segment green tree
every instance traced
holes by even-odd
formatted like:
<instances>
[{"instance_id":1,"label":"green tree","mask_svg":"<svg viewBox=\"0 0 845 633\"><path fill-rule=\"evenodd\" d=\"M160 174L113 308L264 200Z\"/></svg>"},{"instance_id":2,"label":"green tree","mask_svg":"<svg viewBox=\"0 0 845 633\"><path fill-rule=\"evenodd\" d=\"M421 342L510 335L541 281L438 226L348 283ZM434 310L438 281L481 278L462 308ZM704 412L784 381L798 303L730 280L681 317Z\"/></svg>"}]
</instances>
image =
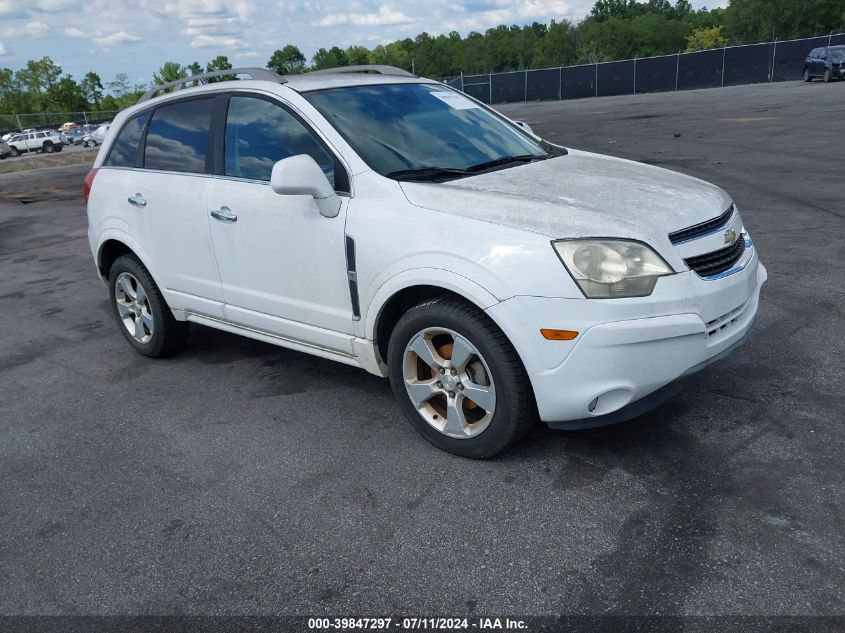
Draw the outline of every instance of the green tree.
<instances>
[{"instance_id":1,"label":"green tree","mask_svg":"<svg viewBox=\"0 0 845 633\"><path fill-rule=\"evenodd\" d=\"M369 49L363 46L350 46L345 51L346 58L349 65L364 65L369 63Z\"/></svg>"},{"instance_id":2,"label":"green tree","mask_svg":"<svg viewBox=\"0 0 845 633\"><path fill-rule=\"evenodd\" d=\"M229 62L228 57L224 55L220 55L207 63L206 68L206 72L210 72L222 70L228 70L233 68L232 64ZM223 75L218 77L210 78L207 80L209 83L233 80L237 78L235 75Z\"/></svg>"},{"instance_id":3,"label":"green tree","mask_svg":"<svg viewBox=\"0 0 845 633\"><path fill-rule=\"evenodd\" d=\"M753 41L807 37L826 33L834 29L839 29L845 22L845 0L803 0L799 2L792 0L731 0L727 12L727 24L730 37L738 41L753 42Z\"/></svg>"},{"instance_id":4,"label":"green tree","mask_svg":"<svg viewBox=\"0 0 845 633\"><path fill-rule=\"evenodd\" d=\"M306 64L306 59L300 49L294 45L288 44L281 49L275 50L267 64L267 68L283 75L288 74L298 74L304 72Z\"/></svg>"},{"instance_id":5,"label":"green tree","mask_svg":"<svg viewBox=\"0 0 845 633\"><path fill-rule=\"evenodd\" d=\"M98 109L103 96L103 87L100 76L96 73L91 71L84 76L79 85L83 95L92 108Z\"/></svg>"},{"instance_id":6,"label":"green tree","mask_svg":"<svg viewBox=\"0 0 845 633\"><path fill-rule=\"evenodd\" d=\"M723 47L727 44L727 40L722 33L723 26L715 26L713 27L704 27L695 29L687 38L687 44L686 51L691 52L700 51Z\"/></svg>"},{"instance_id":7,"label":"green tree","mask_svg":"<svg viewBox=\"0 0 845 633\"><path fill-rule=\"evenodd\" d=\"M166 61L156 74L155 72L153 78L153 83L157 85L162 85L188 77L188 70L176 61Z\"/></svg>"},{"instance_id":8,"label":"green tree","mask_svg":"<svg viewBox=\"0 0 845 633\"><path fill-rule=\"evenodd\" d=\"M337 46L334 46L330 49L320 48L315 54L312 59L313 68L317 70L345 66L349 64L345 52Z\"/></svg>"}]
</instances>

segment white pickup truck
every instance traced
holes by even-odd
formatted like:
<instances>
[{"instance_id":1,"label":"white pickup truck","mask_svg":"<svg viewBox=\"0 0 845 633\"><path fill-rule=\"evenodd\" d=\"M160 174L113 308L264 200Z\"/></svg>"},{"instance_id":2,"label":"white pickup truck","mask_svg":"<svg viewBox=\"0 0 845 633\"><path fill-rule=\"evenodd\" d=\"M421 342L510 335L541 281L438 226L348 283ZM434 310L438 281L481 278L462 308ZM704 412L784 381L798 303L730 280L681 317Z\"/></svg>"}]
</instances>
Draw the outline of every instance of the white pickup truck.
<instances>
[{"instance_id":1,"label":"white pickup truck","mask_svg":"<svg viewBox=\"0 0 845 633\"><path fill-rule=\"evenodd\" d=\"M16 135L11 137L7 142L11 150L11 156L17 156L22 153L41 151L49 153L60 152L64 146L61 137L58 132L52 131L36 131Z\"/></svg>"}]
</instances>

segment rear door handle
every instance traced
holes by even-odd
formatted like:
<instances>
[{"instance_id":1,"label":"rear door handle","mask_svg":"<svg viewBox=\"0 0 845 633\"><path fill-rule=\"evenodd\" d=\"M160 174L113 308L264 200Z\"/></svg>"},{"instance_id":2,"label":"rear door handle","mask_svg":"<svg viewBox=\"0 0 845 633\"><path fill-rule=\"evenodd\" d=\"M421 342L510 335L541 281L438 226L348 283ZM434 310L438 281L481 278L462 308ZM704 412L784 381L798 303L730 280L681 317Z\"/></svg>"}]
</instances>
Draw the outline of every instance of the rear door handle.
<instances>
[{"instance_id":1,"label":"rear door handle","mask_svg":"<svg viewBox=\"0 0 845 633\"><path fill-rule=\"evenodd\" d=\"M220 221L228 223L232 223L237 222L238 216L230 211L227 207L221 207L220 209L211 211L210 214L212 217Z\"/></svg>"},{"instance_id":2,"label":"rear door handle","mask_svg":"<svg viewBox=\"0 0 845 633\"><path fill-rule=\"evenodd\" d=\"M145 207L147 203L146 199L139 193L134 194L136 195L128 197L128 202L133 205L139 207Z\"/></svg>"}]
</instances>

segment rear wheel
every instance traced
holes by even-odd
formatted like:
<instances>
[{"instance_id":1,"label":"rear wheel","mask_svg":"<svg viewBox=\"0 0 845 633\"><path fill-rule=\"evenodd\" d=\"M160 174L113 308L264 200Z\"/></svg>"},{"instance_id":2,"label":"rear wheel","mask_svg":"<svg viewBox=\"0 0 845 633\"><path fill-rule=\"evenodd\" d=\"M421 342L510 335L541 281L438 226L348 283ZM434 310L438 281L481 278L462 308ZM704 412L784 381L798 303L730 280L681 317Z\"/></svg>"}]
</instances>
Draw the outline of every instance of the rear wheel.
<instances>
[{"instance_id":1,"label":"rear wheel","mask_svg":"<svg viewBox=\"0 0 845 633\"><path fill-rule=\"evenodd\" d=\"M394 395L410 422L425 439L442 450L465 457L487 458L499 453L522 437L535 421L535 408L529 379L516 352L502 331L480 310L456 299L438 298L413 307L402 316L391 334L388 352L389 374Z\"/></svg>"},{"instance_id":2,"label":"rear wheel","mask_svg":"<svg viewBox=\"0 0 845 633\"><path fill-rule=\"evenodd\" d=\"M143 264L133 255L125 255L117 259L112 266L109 275L109 283L111 302L114 315L122 333L133 348L141 354L152 357L162 357L173 353L181 347L187 336L188 324L176 320L157 286Z\"/></svg>"},{"instance_id":3,"label":"rear wheel","mask_svg":"<svg viewBox=\"0 0 845 633\"><path fill-rule=\"evenodd\" d=\"M805 82L810 82L812 81L812 77L810 74L809 68L804 68L803 78Z\"/></svg>"}]
</instances>

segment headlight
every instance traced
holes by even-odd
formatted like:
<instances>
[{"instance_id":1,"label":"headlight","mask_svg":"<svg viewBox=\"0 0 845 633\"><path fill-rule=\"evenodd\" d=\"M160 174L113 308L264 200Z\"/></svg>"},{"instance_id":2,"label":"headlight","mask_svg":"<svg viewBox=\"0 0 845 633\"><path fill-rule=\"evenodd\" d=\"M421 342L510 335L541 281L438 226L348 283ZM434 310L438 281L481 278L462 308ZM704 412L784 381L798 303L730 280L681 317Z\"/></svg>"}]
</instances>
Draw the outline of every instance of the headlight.
<instances>
[{"instance_id":1,"label":"headlight","mask_svg":"<svg viewBox=\"0 0 845 633\"><path fill-rule=\"evenodd\" d=\"M675 273L656 252L643 243L625 240L579 239L553 242L553 246L570 274L588 298L617 298L650 296L659 277Z\"/></svg>"}]
</instances>

